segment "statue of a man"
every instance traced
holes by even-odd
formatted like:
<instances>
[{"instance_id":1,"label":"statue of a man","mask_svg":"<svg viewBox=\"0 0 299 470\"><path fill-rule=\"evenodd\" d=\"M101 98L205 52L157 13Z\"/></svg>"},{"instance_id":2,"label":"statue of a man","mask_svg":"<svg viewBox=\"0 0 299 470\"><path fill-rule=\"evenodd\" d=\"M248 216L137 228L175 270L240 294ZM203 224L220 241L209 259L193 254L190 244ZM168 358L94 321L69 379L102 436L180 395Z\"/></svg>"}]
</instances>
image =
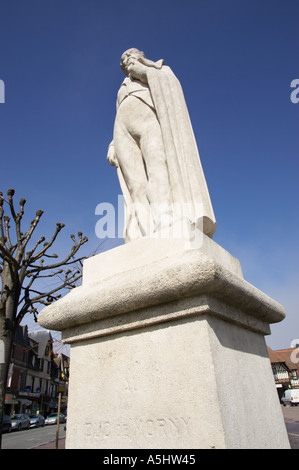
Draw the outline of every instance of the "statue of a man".
<instances>
[{"instance_id":1,"label":"statue of a man","mask_svg":"<svg viewBox=\"0 0 299 470\"><path fill-rule=\"evenodd\" d=\"M169 67L164 65L164 61L153 62L145 57L144 53L136 49L129 49L121 56L121 67L126 76L119 90L117 98L117 111L115 120L113 140L109 146L107 158L110 164L117 167L118 175L126 206L126 217L124 238L126 242L142 236L149 236L153 233L168 227L181 217L187 217L184 208L188 208L188 218L193 225L201 228L205 234L212 237L216 227L216 223L191 124L182 89L178 80Z\"/></svg>"}]
</instances>

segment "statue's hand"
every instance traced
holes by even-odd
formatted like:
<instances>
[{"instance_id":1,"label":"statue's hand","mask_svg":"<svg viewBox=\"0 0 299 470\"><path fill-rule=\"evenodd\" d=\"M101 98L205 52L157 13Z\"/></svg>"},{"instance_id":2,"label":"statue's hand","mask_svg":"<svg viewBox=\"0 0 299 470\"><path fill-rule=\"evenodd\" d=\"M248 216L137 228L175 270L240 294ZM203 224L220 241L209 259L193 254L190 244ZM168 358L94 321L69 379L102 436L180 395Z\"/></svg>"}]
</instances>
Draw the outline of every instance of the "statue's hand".
<instances>
[{"instance_id":1,"label":"statue's hand","mask_svg":"<svg viewBox=\"0 0 299 470\"><path fill-rule=\"evenodd\" d=\"M127 69L130 78L131 77L137 79L143 82L143 83L147 83L147 67L137 60L134 57L130 58L128 62Z\"/></svg>"},{"instance_id":2,"label":"statue's hand","mask_svg":"<svg viewBox=\"0 0 299 470\"><path fill-rule=\"evenodd\" d=\"M116 155L113 143L113 141L109 146L108 148L107 159L110 165L117 167L118 167L118 164Z\"/></svg>"}]
</instances>

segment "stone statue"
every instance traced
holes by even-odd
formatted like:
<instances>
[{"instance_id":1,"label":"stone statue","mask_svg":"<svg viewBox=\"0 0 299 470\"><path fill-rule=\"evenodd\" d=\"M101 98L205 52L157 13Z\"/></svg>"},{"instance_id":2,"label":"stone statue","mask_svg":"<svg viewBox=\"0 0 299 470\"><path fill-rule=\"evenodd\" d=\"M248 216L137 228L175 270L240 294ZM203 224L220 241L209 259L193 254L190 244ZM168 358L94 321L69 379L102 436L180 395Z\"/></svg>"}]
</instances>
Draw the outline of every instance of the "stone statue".
<instances>
[{"instance_id":1,"label":"stone statue","mask_svg":"<svg viewBox=\"0 0 299 470\"><path fill-rule=\"evenodd\" d=\"M110 164L116 166L126 208L126 216L124 236L126 243L138 237L147 236L171 226L174 222L186 216L195 227L200 227L207 236L212 237L216 227L216 223L191 124L181 85L169 67L161 60L154 62L146 58L143 52L133 48L123 53L120 65L126 76L119 90L117 98L117 111L115 120L113 140L109 146L107 158Z\"/></svg>"}]
</instances>

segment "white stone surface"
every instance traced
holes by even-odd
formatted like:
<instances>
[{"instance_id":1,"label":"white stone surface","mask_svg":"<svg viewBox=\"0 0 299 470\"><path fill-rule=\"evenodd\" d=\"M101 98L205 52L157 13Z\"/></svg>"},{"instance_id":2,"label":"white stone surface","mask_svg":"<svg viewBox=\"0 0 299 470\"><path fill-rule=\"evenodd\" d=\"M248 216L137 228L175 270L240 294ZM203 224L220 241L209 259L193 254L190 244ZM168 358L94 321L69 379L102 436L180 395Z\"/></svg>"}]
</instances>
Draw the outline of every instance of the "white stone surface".
<instances>
[{"instance_id":1,"label":"white stone surface","mask_svg":"<svg viewBox=\"0 0 299 470\"><path fill-rule=\"evenodd\" d=\"M71 349L70 389L68 407L67 448L169 449L173 448L186 449L289 448L288 440L263 336L217 318L204 315L187 320L170 322L108 337L76 342Z\"/></svg>"},{"instance_id":2,"label":"white stone surface","mask_svg":"<svg viewBox=\"0 0 299 470\"><path fill-rule=\"evenodd\" d=\"M199 296L208 295L212 292L214 298L233 308L242 304L242 309L251 319L271 323L281 321L285 315L283 307L240 277L238 262L214 242L205 249L204 242L199 248L185 249L179 250L180 242L168 240L154 240L149 238L140 240L115 248L111 253L111 259L107 253L100 254L84 263L83 286L74 289L66 296L42 310L39 315L39 322L43 328L61 330L140 310ZM223 260L224 266L218 263Z\"/></svg>"},{"instance_id":3,"label":"white stone surface","mask_svg":"<svg viewBox=\"0 0 299 470\"><path fill-rule=\"evenodd\" d=\"M180 256L185 251L197 249L204 254L239 277L243 277L240 262L222 247L215 242L209 237L198 230L192 232L189 221L182 221L174 227L174 233L170 232L171 238L168 231L160 232L151 237L146 237L138 239L133 242L115 248L88 259L84 261L83 280L82 284L85 286L98 282L121 273L128 272L136 268L147 267L150 269L150 265L155 262L164 259L176 256ZM175 236L176 233L181 234L185 236Z\"/></svg>"},{"instance_id":4,"label":"white stone surface","mask_svg":"<svg viewBox=\"0 0 299 470\"><path fill-rule=\"evenodd\" d=\"M144 238L89 259L84 265L83 285L58 301L42 310L38 317L41 326L62 331L63 341L71 344L71 364L68 407L67 448L261 448L289 448L288 439L278 399L264 338L264 334L270 334L270 324L283 320L285 313L283 307L244 280L237 260L211 240L186 238L182 240L171 240Z\"/></svg>"},{"instance_id":5,"label":"white stone surface","mask_svg":"<svg viewBox=\"0 0 299 470\"><path fill-rule=\"evenodd\" d=\"M114 127L113 140L109 145L107 158L110 163L116 167L126 206L126 217L124 238L126 242L154 233L170 225L187 210L191 221L196 224L201 221L204 233L212 237L217 226L191 123L183 92L180 83L169 67L165 65L163 59L156 62L146 59L143 52L133 48L126 51L121 57L121 67L126 76L119 90L117 98L117 110Z\"/></svg>"}]
</instances>

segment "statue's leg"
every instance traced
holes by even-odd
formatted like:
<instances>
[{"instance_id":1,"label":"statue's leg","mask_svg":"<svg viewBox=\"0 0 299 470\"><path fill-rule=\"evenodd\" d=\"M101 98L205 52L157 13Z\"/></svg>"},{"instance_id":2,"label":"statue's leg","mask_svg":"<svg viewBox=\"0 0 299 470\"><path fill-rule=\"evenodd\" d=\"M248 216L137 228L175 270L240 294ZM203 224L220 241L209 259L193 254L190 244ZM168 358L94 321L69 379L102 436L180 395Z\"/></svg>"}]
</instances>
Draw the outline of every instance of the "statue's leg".
<instances>
[{"instance_id":1,"label":"statue's leg","mask_svg":"<svg viewBox=\"0 0 299 470\"><path fill-rule=\"evenodd\" d=\"M141 231L142 235L149 235L153 230L153 223L149 203L146 192L147 184L147 179L143 161L140 149L134 138L130 134L121 120L116 120L114 131L114 142L118 163L121 169L125 183L129 191L132 202L134 212Z\"/></svg>"},{"instance_id":2,"label":"statue's leg","mask_svg":"<svg viewBox=\"0 0 299 470\"><path fill-rule=\"evenodd\" d=\"M140 141L141 152L146 166L147 176L147 182L146 191L147 197L151 204L152 211L155 222L156 230L159 230L169 226L172 223L171 192L168 171L162 136L160 126L155 114L150 110L152 114L148 117L147 124L147 131L142 134Z\"/></svg>"}]
</instances>

